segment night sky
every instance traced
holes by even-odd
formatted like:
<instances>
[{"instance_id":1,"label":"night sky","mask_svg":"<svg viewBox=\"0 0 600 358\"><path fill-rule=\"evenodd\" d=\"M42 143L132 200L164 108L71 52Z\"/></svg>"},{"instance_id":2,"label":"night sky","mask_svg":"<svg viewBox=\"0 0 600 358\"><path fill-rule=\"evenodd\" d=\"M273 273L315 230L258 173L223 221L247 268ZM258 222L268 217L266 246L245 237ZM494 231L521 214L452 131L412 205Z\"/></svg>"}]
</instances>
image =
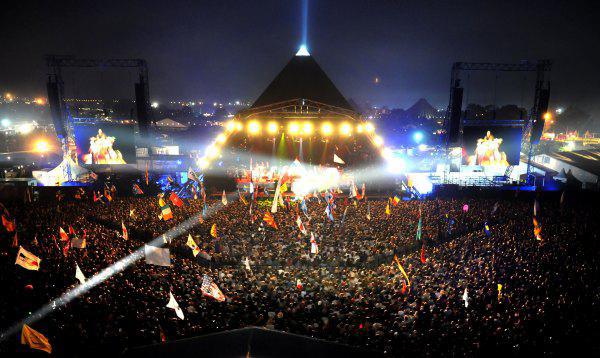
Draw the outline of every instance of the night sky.
<instances>
[{"instance_id":1,"label":"night sky","mask_svg":"<svg viewBox=\"0 0 600 358\"><path fill-rule=\"evenodd\" d=\"M458 61L517 62L524 59L550 58L555 61L552 73L551 106L577 105L598 115L600 107L600 70L598 12L587 6L571 1L391 1L339 1L309 0L309 50L346 96L360 103L405 107L423 96L436 107L447 106L451 63ZM149 62L151 96L153 100L193 99L254 100L295 52L301 41L301 0L241 1L147 1L13 1L3 4L0 13L0 90L8 90L20 95L44 95L46 69L43 59L44 54L73 54L80 57L143 58ZM82 97L132 97L135 74L125 71L94 73L72 71L67 74L67 94ZM485 103L493 102L494 82L497 86L496 103L514 102L518 104L533 92L533 75L500 76L497 83L490 74L470 79L469 101ZM380 77L381 83L374 85L373 77Z\"/></svg>"}]
</instances>

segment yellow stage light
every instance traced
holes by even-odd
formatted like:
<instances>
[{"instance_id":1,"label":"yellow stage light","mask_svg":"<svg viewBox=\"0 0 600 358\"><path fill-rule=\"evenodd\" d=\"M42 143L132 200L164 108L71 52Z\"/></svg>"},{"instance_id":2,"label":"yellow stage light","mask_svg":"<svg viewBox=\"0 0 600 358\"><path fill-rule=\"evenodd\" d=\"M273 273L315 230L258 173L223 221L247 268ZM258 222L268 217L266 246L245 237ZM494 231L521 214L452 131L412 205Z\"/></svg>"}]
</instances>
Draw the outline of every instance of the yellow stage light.
<instances>
[{"instance_id":1,"label":"yellow stage light","mask_svg":"<svg viewBox=\"0 0 600 358\"><path fill-rule=\"evenodd\" d=\"M226 127L227 131L232 132L236 128L236 124L235 121L231 120L227 122Z\"/></svg>"},{"instance_id":2,"label":"yellow stage light","mask_svg":"<svg viewBox=\"0 0 600 358\"><path fill-rule=\"evenodd\" d=\"M545 121L546 120L547 121L551 119L552 117L550 112L546 112L543 117Z\"/></svg>"},{"instance_id":3,"label":"yellow stage light","mask_svg":"<svg viewBox=\"0 0 600 358\"><path fill-rule=\"evenodd\" d=\"M221 144L225 143L226 139L226 138L225 134L221 133L222 134L217 135L216 140L217 143Z\"/></svg>"},{"instance_id":4,"label":"yellow stage light","mask_svg":"<svg viewBox=\"0 0 600 358\"><path fill-rule=\"evenodd\" d=\"M373 124L371 123L366 123L364 126L365 129L367 133L371 133L374 132L375 128Z\"/></svg>"},{"instance_id":5,"label":"yellow stage light","mask_svg":"<svg viewBox=\"0 0 600 358\"><path fill-rule=\"evenodd\" d=\"M268 128L267 126L268 133L273 135L277 133L279 128L278 123L273 121L268 123Z\"/></svg>"},{"instance_id":6,"label":"yellow stage light","mask_svg":"<svg viewBox=\"0 0 600 358\"><path fill-rule=\"evenodd\" d=\"M313 124L310 122L305 122L302 127L302 134L307 135L311 135L313 132Z\"/></svg>"},{"instance_id":7,"label":"yellow stage light","mask_svg":"<svg viewBox=\"0 0 600 358\"><path fill-rule=\"evenodd\" d=\"M257 121L252 121L248 123L248 130L249 134L254 135L258 134L260 131L260 123Z\"/></svg>"},{"instance_id":8,"label":"yellow stage light","mask_svg":"<svg viewBox=\"0 0 600 358\"><path fill-rule=\"evenodd\" d=\"M374 142L375 146L379 147L383 145L384 141L382 137L378 135L377 134L374 138Z\"/></svg>"},{"instance_id":9,"label":"yellow stage light","mask_svg":"<svg viewBox=\"0 0 600 358\"><path fill-rule=\"evenodd\" d=\"M340 133L343 135L347 136L351 135L352 131L352 127L350 124L346 123L342 123L342 124L340 127Z\"/></svg>"},{"instance_id":10,"label":"yellow stage light","mask_svg":"<svg viewBox=\"0 0 600 358\"><path fill-rule=\"evenodd\" d=\"M288 125L288 133L291 135L296 135L299 133L300 129L300 127L298 123L294 122L290 122Z\"/></svg>"},{"instance_id":11,"label":"yellow stage light","mask_svg":"<svg viewBox=\"0 0 600 358\"><path fill-rule=\"evenodd\" d=\"M49 149L49 143L45 140L37 140L39 141L35 142L34 149L35 152L44 153L48 151Z\"/></svg>"},{"instance_id":12,"label":"yellow stage light","mask_svg":"<svg viewBox=\"0 0 600 358\"><path fill-rule=\"evenodd\" d=\"M236 122L235 125L235 130L238 131L242 130L243 126L242 123L238 122Z\"/></svg>"},{"instance_id":13,"label":"yellow stage light","mask_svg":"<svg viewBox=\"0 0 600 358\"><path fill-rule=\"evenodd\" d=\"M331 123L325 122L321 127L321 129L322 135L327 136L331 135L333 131L333 127L332 127Z\"/></svg>"},{"instance_id":14,"label":"yellow stage light","mask_svg":"<svg viewBox=\"0 0 600 358\"><path fill-rule=\"evenodd\" d=\"M216 146L212 145L206 149L206 155L209 159L213 159L217 157L219 154L219 150Z\"/></svg>"},{"instance_id":15,"label":"yellow stage light","mask_svg":"<svg viewBox=\"0 0 600 358\"><path fill-rule=\"evenodd\" d=\"M359 124L356 129L357 131L357 133L363 133L364 129L364 126L361 124Z\"/></svg>"},{"instance_id":16,"label":"yellow stage light","mask_svg":"<svg viewBox=\"0 0 600 358\"><path fill-rule=\"evenodd\" d=\"M204 157L202 158L200 158L197 163L200 168L202 169L206 169L208 167L209 163L209 161Z\"/></svg>"}]
</instances>

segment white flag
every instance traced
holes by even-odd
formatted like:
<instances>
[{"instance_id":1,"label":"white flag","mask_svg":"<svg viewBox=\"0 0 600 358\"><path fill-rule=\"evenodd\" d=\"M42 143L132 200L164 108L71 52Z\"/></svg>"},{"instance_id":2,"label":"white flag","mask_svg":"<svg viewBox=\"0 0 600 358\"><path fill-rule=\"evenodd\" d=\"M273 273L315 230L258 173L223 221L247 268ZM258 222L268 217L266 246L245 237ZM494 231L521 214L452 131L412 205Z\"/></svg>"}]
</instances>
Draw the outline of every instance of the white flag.
<instances>
[{"instance_id":1,"label":"white flag","mask_svg":"<svg viewBox=\"0 0 600 358\"><path fill-rule=\"evenodd\" d=\"M86 280L86 279L83 273L77 264L76 265L76 269L75 278L79 280L81 284L84 284Z\"/></svg>"},{"instance_id":2,"label":"white flag","mask_svg":"<svg viewBox=\"0 0 600 358\"><path fill-rule=\"evenodd\" d=\"M168 248L161 248L153 246L148 245L144 245L145 259L147 264L150 264L162 266L171 266L170 257L170 253Z\"/></svg>"},{"instance_id":3,"label":"white flag","mask_svg":"<svg viewBox=\"0 0 600 358\"><path fill-rule=\"evenodd\" d=\"M467 288L465 288L462 298L464 300L465 308L469 307L468 306L468 300L469 300Z\"/></svg>"},{"instance_id":4,"label":"white flag","mask_svg":"<svg viewBox=\"0 0 600 358\"><path fill-rule=\"evenodd\" d=\"M246 270L251 271L252 271L250 265L250 261L248 257L247 256L244 260L244 263Z\"/></svg>"},{"instance_id":5,"label":"white flag","mask_svg":"<svg viewBox=\"0 0 600 358\"><path fill-rule=\"evenodd\" d=\"M345 164L345 162L338 156L334 153L334 155L333 159L334 163L343 164Z\"/></svg>"},{"instance_id":6,"label":"white flag","mask_svg":"<svg viewBox=\"0 0 600 358\"><path fill-rule=\"evenodd\" d=\"M167 305L165 306L168 308L174 309L178 318L182 319L183 321L184 317L184 314L182 310L176 301L172 293L173 292L169 292L169 301Z\"/></svg>"},{"instance_id":7,"label":"white flag","mask_svg":"<svg viewBox=\"0 0 600 358\"><path fill-rule=\"evenodd\" d=\"M223 205L227 205L228 203L226 195L225 190L223 190L222 197L222 203Z\"/></svg>"}]
</instances>

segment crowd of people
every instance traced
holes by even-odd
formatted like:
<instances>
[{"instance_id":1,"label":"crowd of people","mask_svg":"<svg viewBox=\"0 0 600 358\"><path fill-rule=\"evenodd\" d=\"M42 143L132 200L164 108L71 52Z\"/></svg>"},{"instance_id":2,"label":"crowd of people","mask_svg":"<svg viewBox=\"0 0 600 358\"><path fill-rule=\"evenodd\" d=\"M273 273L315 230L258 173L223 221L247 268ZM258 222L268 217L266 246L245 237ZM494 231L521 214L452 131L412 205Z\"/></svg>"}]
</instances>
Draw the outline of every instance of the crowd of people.
<instances>
[{"instance_id":1,"label":"crowd of people","mask_svg":"<svg viewBox=\"0 0 600 358\"><path fill-rule=\"evenodd\" d=\"M0 284L3 290L0 317L3 331L79 283L75 277L76 264L88 279L176 226L193 219L192 227L163 244L170 249L171 267L150 265L142 258L68 303L57 307L31 326L48 337L56 355L80 356L90 352L120 353L127 348L249 326L259 326L334 341L392 355L468 356L500 353L514 355L557 355L577 348L598 352L599 297L598 219L599 207L583 200L564 203L541 196L537 216L541 230L540 241L533 235L532 197L460 197L395 202L384 197L358 201L337 196L332 222L326 215L324 198L308 198L306 214L297 203L286 204L273 214L277 229L262 219L271 206L268 198L252 202L248 194L243 203L234 192L224 206L219 196L207 199L208 213L203 217L203 199L184 199L183 206L170 205L174 218L164 221L156 196L114 197L111 201L93 200L90 194L56 201L25 203L3 203L16 225L14 233L0 227ZM40 271L28 271L14 264L19 245L41 258ZM209 275L227 298L223 303L201 294L202 276ZM69 243L59 239L60 227L73 236L86 237L86 248L64 247ZM0 341L0 352L23 351L17 336ZM171 292L186 316L182 320L166 305ZM186 243L189 235L210 258L195 256ZM311 252L311 236L318 246L318 253ZM298 228L298 216L305 227L306 235ZM124 238L122 226L127 227L128 239ZM217 237L210 233L215 226Z\"/></svg>"}]
</instances>

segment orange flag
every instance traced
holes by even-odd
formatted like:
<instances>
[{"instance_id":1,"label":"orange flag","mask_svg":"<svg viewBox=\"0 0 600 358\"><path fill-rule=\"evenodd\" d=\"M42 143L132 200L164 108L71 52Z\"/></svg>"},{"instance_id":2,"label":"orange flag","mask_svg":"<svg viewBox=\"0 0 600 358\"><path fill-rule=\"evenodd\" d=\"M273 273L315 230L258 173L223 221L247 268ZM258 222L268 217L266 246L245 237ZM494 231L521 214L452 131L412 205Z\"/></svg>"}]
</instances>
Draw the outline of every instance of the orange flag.
<instances>
[{"instance_id":1,"label":"orange flag","mask_svg":"<svg viewBox=\"0 0 600 358\"><path fill-rule=\"evenodd\" d=\"M278 229L278 227L273 217L270 212L266 212L263 218L264 221L270 226L276 229Z\"/></svg>"},{"instance_id":2,"label":"orange flag","mask_svg":"<svg viewBox=\"0 0 600 358\"><path fill-rule=\"evenodd\" d=\"M52 353L52 347L48 340L44 335L28 326L28 325L24 324L22 329L21 338L21 344L26 345L33 349L41 350L50 354Z\"/></svg>"},{"instance_id":3,"label":"orange flag","mask_svg":"<svg viewBox=\"0 0 600 358\"><path fill-rule=\"evenodd\" d=\"M214 236L212 237L217 238L217 232L216 223L212 225L210 232L211 236Z\"/></svg>"}]
</instances>

